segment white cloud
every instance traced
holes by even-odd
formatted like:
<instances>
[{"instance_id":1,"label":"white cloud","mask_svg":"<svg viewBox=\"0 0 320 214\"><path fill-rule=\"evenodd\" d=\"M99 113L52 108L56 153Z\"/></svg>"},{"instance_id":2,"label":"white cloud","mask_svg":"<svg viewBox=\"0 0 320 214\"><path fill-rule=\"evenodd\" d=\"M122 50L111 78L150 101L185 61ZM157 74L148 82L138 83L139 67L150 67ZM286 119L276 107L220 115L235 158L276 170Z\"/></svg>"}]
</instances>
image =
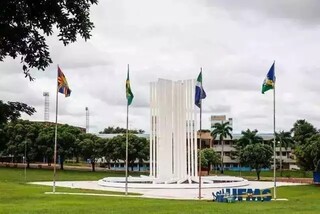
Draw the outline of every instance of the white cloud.
<instances>
[{"instance_id":1,"label":"white cloud","mask_svg":"<svg viewBox=\"0 0 320 214\"><path fill-rule=\"evenodd\" d=\"M234 119L234 131L239 132L248 128L257 129L262 132L272 132L272 90L262 96L260 91L262 82L273 61L276 60L276 72L277 80L276 99L277 128L286 130L290 129L295 120L305 118L320 128L320 118L316 116L320 105L317 94L320 89L318 82L320 77L318 59L320 29L317 24L319 3L314 1L279 1L235 1L230 5L228 1L182 0L165 0L161 1L139 0L135 1L125 0L104 0L92 9L92 19L96 26L92 33L92 38L86 42L81 40L66 47L54 37L50 37L48 41L54 63L45 71L32 71L37 81L31 82L24 78L19 61L8 59L0 63L1 76L0 83L0 95L3 100L22 101L37 107L37 113L29 119L42 120L44 99L42 95L43 90L50 92L50 121L54 120L55 108L56 64L60 65L67 78L72 91L71 97L65 99L63 95L59 95L59 122L85 127L85 107L89 106L91 131L97 132L108 126L120 126L125 127L126 119L125 93L124 89L128 62L130 66L131 83L135 98L130 110L130 128L143 128L149 133L149 83L160 78L176 80L196 78L201 66L203 67L204 85L207 92L207 98L204 102L203 128L209 128L209 118L211 114L226 114Z\"/></svg>"}]
</instances>

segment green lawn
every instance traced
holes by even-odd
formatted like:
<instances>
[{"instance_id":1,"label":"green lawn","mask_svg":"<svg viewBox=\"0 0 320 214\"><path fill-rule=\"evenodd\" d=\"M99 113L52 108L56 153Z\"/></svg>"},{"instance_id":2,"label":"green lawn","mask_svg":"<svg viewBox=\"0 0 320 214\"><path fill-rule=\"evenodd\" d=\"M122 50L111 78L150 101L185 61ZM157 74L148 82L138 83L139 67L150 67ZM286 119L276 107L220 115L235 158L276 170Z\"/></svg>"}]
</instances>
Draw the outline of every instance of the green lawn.
<instances>
[{"instance_id":1,"label":"green lawn","mask_svg":"<svg viewBox=\"0 0 320 214\"><path fill-rule=\"evenodd\" d=\"M282 173L282 177L285 178L311 178L313 177L312 172L296 171L284 170ZM225 171L224 174L226 175L239 176L247 178L253 180L251 179L256 179L256 173L255 171L247 172L241 172L241 173L238 171ZM260 174L261 179L264 180L271 180L267 178L273 178L273 171L271 170L269 171L262 171ZM276 175L279 179L280 177L280 172L278 171L277 170ZM214 171L210 172L213 173L214 173Z\"/></svg>"},{"instance_id":2,"label":"green lawn","mask_svg":"<svg viewBox=\"0 0 320 214\"><path fill-rule=\"evenodd\" d=\"M288 213L320 213L320 187L310 186L282 187L278 188L278 197L290 199L289 201L263 202L237 202L233 204L219 203L208 201L195 201L149 199L136 198L114 197L82 196L66 195L45 195L44 192L51 191L51 187L24 184L23 169L0 168L0 213L42 213L74 213L78 214L87 213L165 213L261 213L279 213L283 214ZM110 174L103 172L86 172L68 171L62 172L58 171L58 180L96 180L106 176L114 175L118 176L121 174L115 172ZM52 179L52 171L37 169L27 171L27 175L28 181L40 181ZM64 191L67 189L58 188L58 191ZM76 192L81 190L72 190Z\"/></svg>"}]
</instances>

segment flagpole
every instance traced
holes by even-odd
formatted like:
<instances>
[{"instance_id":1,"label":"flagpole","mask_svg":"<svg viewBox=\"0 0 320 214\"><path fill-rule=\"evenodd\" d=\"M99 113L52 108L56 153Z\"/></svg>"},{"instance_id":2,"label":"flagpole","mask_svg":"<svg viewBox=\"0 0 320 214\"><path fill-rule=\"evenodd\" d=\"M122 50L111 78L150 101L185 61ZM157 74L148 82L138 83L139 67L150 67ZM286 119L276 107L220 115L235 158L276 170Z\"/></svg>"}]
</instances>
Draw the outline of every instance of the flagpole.
<instances>
[{"instance_id":1,"label":"flagpole","mask_svg":"<svg viewBox=\"0 0 320 214\"><path fill-rule=\"evenodd\" d=\"M199 141L200 141L199 146L199 155L198 159L199 159L198 163L199 167L199 195L198 197L200 201L201 199L201 142L202 144L201 140L201 136L202 130L201 132L202 126L202 82L201 80L201 84L200 101L200 126ZM202 78L202 67L200 68L201 76Z\"/></svg>"},{"instance_id":2,"label":"flagpole","mask_svg":"<svg viewBox=\"0 0 320 214\"><path fill-rule=\"evenodd\" d=\"M26 157L27 153L27 141L25 141L25 149L24 153L25 151L24 156L24 172L25 182L27 182L27 161Z\"/></svg>"},{"instance_id":3,"label":"flagpole","mask_svg":"<svg viewBox=\"0 0 320 214\"><path fill-rule=\"evenodd\" d=\"M56 183L56 169L57 153L57 128L58 112L58 85L57 83L56 98L56 112L55 129L55 135L54 152L54 167L53 184L53 193L55 193ZM58 78L58 71L57 73L57 80ZM56 66L59 67L59 65Z\"/></svg>"},{"instance_id":4,"label":"flagpole","mask_svg":"<svg viewBox=\"0 0 320 214\"><path fill-rule=\"evenodd\" d=\"M273 158L274 164L274 179L273 177L274 181L274 199L276 200L277 196L276 198L276 129L275 127L276 125L275 106L276 108L275 103L275 84L274 82L273 95L273 120L274 136L273 146L274 148L274 160Z\"/></svg>"},{"instance_id":5,"label":"flagpole","mask_svg":"<svg viewBox=\"0 0 320 214\"><path fill-rule=\"evenodd\" d=\"M127 100L127 110L126 127L126 157L125 174L125 194L127 197L128 193L128 128L129 112L129 105ZM128 65L128 73L129 71L129 63Z\"/></svg>"}]
</instances>

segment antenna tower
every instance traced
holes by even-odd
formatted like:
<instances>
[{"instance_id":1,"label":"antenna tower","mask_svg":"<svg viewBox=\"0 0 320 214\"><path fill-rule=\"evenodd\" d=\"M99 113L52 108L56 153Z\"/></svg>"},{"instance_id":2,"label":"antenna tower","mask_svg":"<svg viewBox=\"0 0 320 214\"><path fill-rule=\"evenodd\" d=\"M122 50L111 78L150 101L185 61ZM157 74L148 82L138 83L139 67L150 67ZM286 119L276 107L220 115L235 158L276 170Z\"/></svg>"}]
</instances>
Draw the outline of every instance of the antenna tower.
<instances>
[{"instance_id":1,"label":"antenna tower","mask_svg":"<svg viewBox=\"0 0 320 214\"><path fill-rule=\"evenodd\" d=\"M45 99L44 106L44 121L47 122L49 121L49 92L43 92L43 95Z\"/></svg>"},{"instance_id":2,"label":"antenna tower","mask_svg":"<svg viewBox=\"0 0 320 214\"><path fill-rule=\"evenodd\" d=\"M89 133L89 111L88 107L85 108L86 112L86 133Z\"/></svg>"}]
</instances>

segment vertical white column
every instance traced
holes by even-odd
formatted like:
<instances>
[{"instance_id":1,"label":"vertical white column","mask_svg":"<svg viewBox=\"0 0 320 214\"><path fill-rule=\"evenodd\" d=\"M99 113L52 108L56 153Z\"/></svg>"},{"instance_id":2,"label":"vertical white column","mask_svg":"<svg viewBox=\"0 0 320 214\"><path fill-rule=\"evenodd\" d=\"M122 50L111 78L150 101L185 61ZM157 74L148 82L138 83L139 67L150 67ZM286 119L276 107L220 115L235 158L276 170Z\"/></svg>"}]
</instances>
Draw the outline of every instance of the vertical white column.
<instances>
[{"instance_id":1,"label":"vertical white column","mask_svg":"<svg viewBox=\"0 0 320 214\"><path fill-rule=\"evenodd\" d=\"M187 177L187 145L186 136L187 130L186 123L187 119L186 118L187 106L186 104L187 100L186 81L183 81L183 84L181 85L182 103L182 122L181 120L182 126L182 134L181 132L182 139L181 139L183 155L183 177Z\"/></svg>"},{"instance_id":2,"label":"vertical white column","mask_svg":"<svg viewBox=\"0 0 320 214\"><path fill-rule=\"evenodd\" d=\"M189 112L189 81L185 81L185 85L186 99L186 129L186 133L187 149L186 148L187 156L187 171L188 179L190 176L190 142L189 131L190 127L189 120L190 119L189 116L190 115Z\"/></svg>"},{"instance_id":3,"label":"vertical white column","mask_svg":"<svg viewBox=\"0 0 320 214\"><path fill-rule=\"evenodd\" d=\"M155 82L153 85L153 94L155 107L154 108L154 131L153 150L153 165L154 175L156 178L158 173L157 168L157 148L159 139L158 138L159 133L158 126L159 110L158 99L157 90L157 86Z\"/></svg>"},{"instance_id":4,"label":"vertical white column","mask_svg":"<svg viewBox=\"0 0 320 214\"><path fill-rule=\"evenodd\" d=\"M153 83L150 83L150 116L150 123L151 127L150 128L151 130L149 142L150 142L149 145L149 176L154 176L153 173L153 141L154 131L153 114L154 107L153 98Z\"/></svg>"},{"instance_id":5,"label":"vertical white column","mask_svg":"<svg viewBox=\"0 0 320 214\"><path fill-rule=\"evenodd\" d=\"M192 114L191 110L192 106L192 88L191 90L192 85L190 80L188 80L187 83L187 112L188 118L187 116L188 128L187 132L188 140L188 160L189 174L188 172L189 179L192 175L192 167L193 161L192 163L191 158L193 150L191 146L192 144L191 134L192 130L191 121L192 123L192 117L191 119Z\"/></svg>"},{"instance_id":6,"label":"vertical white column","mask_svg":"<svg viewBox=\"0 0 320 214\"><path fill-rule=\"evenodd\" d=\"M194 160L193 158L194 172L194 176L197 177L198 175L198 157L197 148L198 150L197 143L197 113L195 109L195 100L194 96L195 92L195 80L192 80L192 95L193 93L192 100L192 105L193 127L192 131L193 133L193 154Z\"/></svg>"},{"instance_id":7,"label":"vertical white column","mask_svg":"<svg viewBox=\"0 0 320 214\"><path fill-rule=\"evenodd\" d=\"M160 108L161 108L159 100L160 100L160 95L159 91L161 90L159 82L156 85L156 95L157 111L156 116L157 114L156 129L157 129L156 134L157 132L156 139L156 148L155 152L156 160L156 176L158 179L159 175L159 161L160 163L159 156L159 145L161 140L160 137L161 133L160 126L161 117L160 112Z\"/></svg>"}]
</instances>

